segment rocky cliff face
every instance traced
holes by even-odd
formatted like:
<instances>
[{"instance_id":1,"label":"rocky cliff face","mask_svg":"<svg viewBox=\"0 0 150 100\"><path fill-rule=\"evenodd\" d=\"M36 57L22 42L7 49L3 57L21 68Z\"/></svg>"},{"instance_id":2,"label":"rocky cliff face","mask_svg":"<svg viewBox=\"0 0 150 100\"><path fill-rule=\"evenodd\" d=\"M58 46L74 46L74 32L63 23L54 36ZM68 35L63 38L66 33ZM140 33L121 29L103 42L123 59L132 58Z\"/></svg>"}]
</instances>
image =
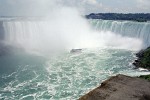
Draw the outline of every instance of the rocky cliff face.
<instances>
[{"instance_id":1,"label":"rocky cliff face","mask_svg":"<svg viewBox=\"0 0 150 100\"><path fill-rule=\"evenodd\" d=\"M142 50L138 53L135 55L139 58L136 60L135 61L133 64L138 68L140 67L145 68L149 70L150 70L150 47L144 50Z\"/></svg>"},{"instance_id":2,"label":"rocky cliff face","mask_svg":"<svg viewBox=\"0 0 150 100\"><path fill-rule=\"evenodd\" d=\"M98 87L87 94L81 97L79 100L150 100L150 82L146 80L138 78L135 78L123 75L118 75L114 77L112 77L101 84L102 85Z\"/></svg>"}]
</instances>

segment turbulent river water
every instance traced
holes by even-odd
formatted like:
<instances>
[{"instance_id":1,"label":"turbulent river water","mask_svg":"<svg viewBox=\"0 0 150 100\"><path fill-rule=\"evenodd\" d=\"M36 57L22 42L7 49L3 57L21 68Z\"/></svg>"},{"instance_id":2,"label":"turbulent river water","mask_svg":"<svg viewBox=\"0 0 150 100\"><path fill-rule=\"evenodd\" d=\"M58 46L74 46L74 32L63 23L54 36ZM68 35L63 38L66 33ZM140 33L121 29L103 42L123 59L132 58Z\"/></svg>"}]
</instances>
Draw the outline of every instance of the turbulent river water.
<instances>
[{"instance_id":1,"label":"turbulent river water","mask_svg":"<svg viewBox=\"0 0 150 100\"><path fill-rule=\"evenodd\" d=\"M49 50L51 54L56 49L51 49L47 48L43 50L40 49L48 46L47 44L43 46L39 40L45 42L46 38L40 35L41 32L45 35L48 29L47 27L47 23L40 22L24 21L15 21L17 20L10 21L6 20L0 22L1 47L0 54L0 99L3 100L76 100L82 95L86 93L100 84L100 83L108 78L117 74L123 74L131 76L137 76L146 74L150 74L147 70L134 69L136 68L131 64L136 58L135 56L136 50L128 49L130 47L124 48L114 47L110 42L108 46L94 47L90 48L83 48L81 52L70 53L70 49L64 50L57 54L53 55L47 53ZM108 33L105 31L114 32L110 34L120 34L119 38L125 42L132 39L123 38L123 37L127 37L139 39L143 42L144 48L150 44L150 23L144 23L124 21L115 21L93 20L89 21L95 30L103 34ZM55 46L51 45L53 47L61 46L59 44L55 44ZM56 41L56 39L49 42L48 43ZM42 51L42 53L37 53L38 51ZM41 54L46 51L46 54ZM118 40L113 39L114 42ZM21 44L24 48L20 47ZM31 41L34 42L31 45ZM67 41L61 44L61 45L67 42ZM32 50L34 52L28 52ZM114 37L118 35L112 36ZM15 44L15 46L11 44Z\"/></svg>"}]
</instances>

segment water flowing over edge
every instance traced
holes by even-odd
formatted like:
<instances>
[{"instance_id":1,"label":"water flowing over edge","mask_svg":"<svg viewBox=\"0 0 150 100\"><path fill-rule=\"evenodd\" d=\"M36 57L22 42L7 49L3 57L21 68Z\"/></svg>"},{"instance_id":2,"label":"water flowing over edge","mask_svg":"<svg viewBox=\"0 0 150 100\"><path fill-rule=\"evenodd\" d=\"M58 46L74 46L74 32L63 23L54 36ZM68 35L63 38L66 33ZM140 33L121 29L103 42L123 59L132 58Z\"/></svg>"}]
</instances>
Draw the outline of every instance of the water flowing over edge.
<instances>
[{"instance_id":1,"label":"water flowing over edge","mask_svg":"<svg viewBox=\"0 0 150 100\"><path fill-rule=\"evenodd\" d=\"M132 61L135 59L134 55L133 48L139 48L141 44L140 40L139 42L140 37L132 38L132 34L128 36L128 34L123 35L118 33L111 30L107 31L107 30L97 28L97 24L92 26L87 26L83 24L76 29L73 27L72 31L72 26L68 28L67 26L70 25L71 21L67 21L67 24L57 25L43 21L19 21L13 20L9 21L4 21L0 26L4 32L1 31L3 38L0 39L4 42L13 46L22 46L28 51L33 50L42 52L46 52L46 56L54 50L50 48L62 48L66 47L73 48L84 48L81 53L77 53L73 54L66 51L64 54L49 58L43 61L43 57L42 59L41 56L24 54L20 53L15 50L18 54L12 55L1 56L0 63L4 66L8 67L2 67L4 71L8 72L12 70L14 72L10 74L2 74L1 79L3 81L1 84L0 99L6 98L9 99L50 99L55 100L59 99L63 100L70 99L77 99L79 96L88 91L110 76L118 74L124 74L132 76L137 76L143 74L150 74L146 71L141 71L137 69L133 69ZM93 27L97 30L90 30L89 27ZM75 27L79 24L73 23ZM111 47L102 48L106 46L106 45ZM95 20L92 20L93 25ZM99 48L94 49L96 47L103 47ZM147 34L145 33L139 33L142 34ZM115 47L120 48L116 49ZM130 50L125 49L132 49Z\"/></svg>"},{"instance_id":2,"label":"water flowing over edge","mask_svg":"<svg viewBox=\"0 0 150 100\"><path fill-rule=\"evenodd\" d=\"M85 48L108 47L106 46L114 47L122 49L136 50L140 50L142 48L148 47L150 44L150 39L149 41L150 35L149 36L150 30L150 24L148 23L143 23L127 21L123 21L93 20L89 20L90 25L86 23L86 21L81 19L81 25L78 25L78 22L72 22L72 18L63 22L58 22L61 20L58 20L55 22L51 20L45 21L23 20L8 20L2 21L0 22L0 26L1 32L0 30L1 41L2 41L9 44L17 46L21 46L25 49L30 49L27 51L32 51L32 50L44 52L51 51L56 51L61 49L84 48Z\"/></svg>"}]
</instances>

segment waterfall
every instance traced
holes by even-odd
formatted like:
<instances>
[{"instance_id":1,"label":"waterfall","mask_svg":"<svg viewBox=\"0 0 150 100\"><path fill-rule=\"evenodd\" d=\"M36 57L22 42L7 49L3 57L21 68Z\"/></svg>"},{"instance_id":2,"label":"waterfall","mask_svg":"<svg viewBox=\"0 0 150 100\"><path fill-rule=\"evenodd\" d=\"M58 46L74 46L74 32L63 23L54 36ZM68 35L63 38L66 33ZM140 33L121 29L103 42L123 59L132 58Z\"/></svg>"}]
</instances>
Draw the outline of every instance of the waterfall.
<instances>
[{"instance_id":1,"label":"waterfall","mask_svg":"<svg viewBox=\"0 0 150 100\"><path fill-rule=\"evenodd\" d=\"M43 35L47 35L45 34L44 34L46 30L46 26L45 28L43 28L43 24L45 24L44 22L40 22L24 21L4 21L3 23L4 37L3 41L8 43L12 45L23 46L29 49L32 48L43 48L40 46L42 46L39 41L42 41L42 36ZM42 34L41 36L41 32Z\"/></svg>"},{"instance_id":2,"label":"waterfall","mask_svg":"<svg viewBox=\"0 0 150 100\"><path fill-rule=\"evenodd\" d=\"M114 33L119 34L121 34L119 35L130 37L137 38L141 39L144 43L145 46L147 46L145 47L150 46L150 22L140 22L126 21L122 21L106 20L90 20L90 22L94 27L96 30L101 31L105 31L103 32L110 31Z\"/></svg>"},{"instance_id":3,"label":"waterfall","mask_svg":"<svg viewBox=\"0 0 150 100\"><path fill-rule=\"evenodd\" d=\"M144 43L144 48L146 45L146 47L150 45L150 23L145 23L125 21L118 21L96 20L90 20L88 24L86 20L81 20L79 24L79 22L72 22L72 19L63 21L62 19L61 23L60 20L38 20L31 20L25 19L27 20L16 19L10 20L6 20L0 21L0 40L7 44L14 45L20 47L20 46L31 51L35 50L36 51L49 52L50 50L55 51L59 49L63 49L82 48L89 48L102 47L107 46L120 48L122 49L137 50L141 49L141 44L142 46L141 39ZM91 24L94 29L90 28Z\"/></svg>"}]
</instances>

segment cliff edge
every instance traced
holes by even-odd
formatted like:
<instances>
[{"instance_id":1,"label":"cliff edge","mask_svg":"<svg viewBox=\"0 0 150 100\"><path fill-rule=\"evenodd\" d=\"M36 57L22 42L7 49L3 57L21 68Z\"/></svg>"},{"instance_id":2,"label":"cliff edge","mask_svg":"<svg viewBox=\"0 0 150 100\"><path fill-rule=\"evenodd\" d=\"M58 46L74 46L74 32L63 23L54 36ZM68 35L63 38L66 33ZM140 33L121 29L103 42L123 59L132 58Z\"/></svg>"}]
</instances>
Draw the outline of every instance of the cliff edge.
<instances>
[{"instance_id":1,"label":"cliff edge","mask_svg":"<svg viewBox=\"0 0 150 100\"><path fill-rule=\"evenodd\" d=\"M105 81L101 84L102 85L98 87L87 94L81 97L79 100L150 100L150 82L147 80L142 79L133 77L131 77L123 75L118 75L113 77L112 77L109 79Z\"/></svg>"}]
</instances>

